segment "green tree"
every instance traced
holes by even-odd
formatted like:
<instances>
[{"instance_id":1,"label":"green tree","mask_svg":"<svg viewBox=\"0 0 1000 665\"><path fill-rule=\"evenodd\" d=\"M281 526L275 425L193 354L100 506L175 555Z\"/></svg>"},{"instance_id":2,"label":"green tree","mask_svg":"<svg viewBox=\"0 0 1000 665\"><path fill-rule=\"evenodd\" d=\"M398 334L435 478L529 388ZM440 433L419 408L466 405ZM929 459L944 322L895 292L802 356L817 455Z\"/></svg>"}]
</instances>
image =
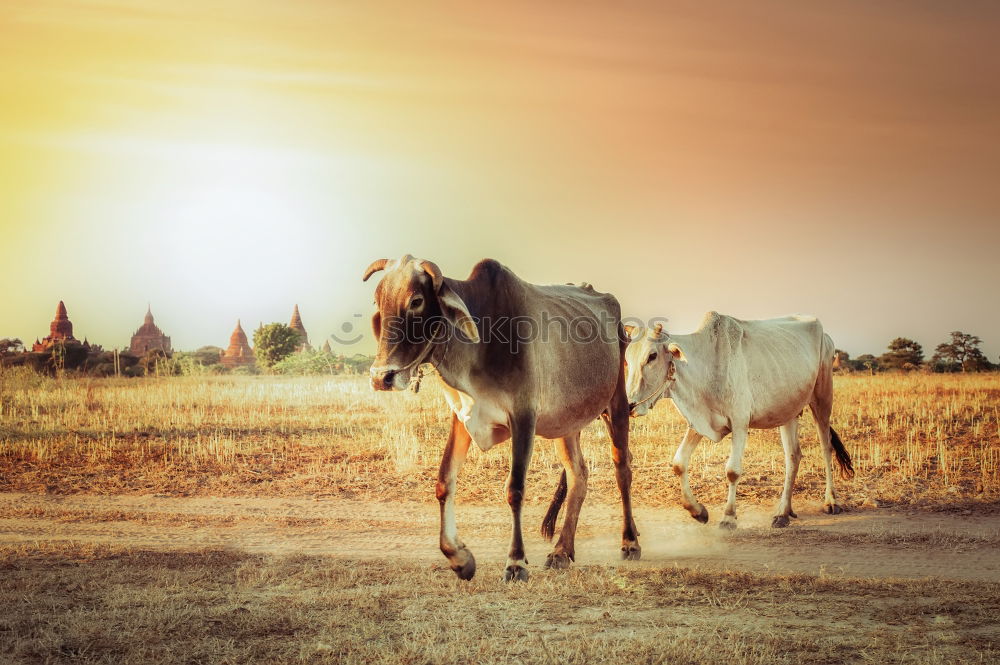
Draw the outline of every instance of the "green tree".
<instances>
[{"instance_id":1,"label":"green tree","mask_svg":"<svg viewBox=\"0 0 1000 665\"><path fill-rule=\"evenodd\" d=\"M158 348L154 348L148 350L142 358L140 358L139 364L142 368L145 375L169 375L174 373L172 368L169 367L170 363L164 363L168 359L164 351Z\"/></svg>"},{"instance_id":2,"label":"green tree","mask_svg":"<svg viewBox=\"0 0 1000 665\"><path fill-rule=\"evenodd\" d=\"M210 346L202 346L191 354L194 361L203 366L210 366L220 363L220 357L223 349L217 346Z\"/></svg>"},{"instance_id":3,"label":"green tree","mask_svg":"<svg viewBox=\"0 0 1000 665\"><path fill-rule=\"evenodd\" d=\"M273 372L280 374L299 375L311 375L334 374L343 372L343 362L335 355L328 352L312 350L305 350L289 356L277 363L271 368Z\"/></svg>"},{"instance_id":4,"label":"green tree","mask_svg":"<svg viewBox=\"0 0 1000 665\"><path fill-rule=\"evenodd\" d=\"M0 356L12 355L23 352L25 350L22 342L19 338L5 338L0 340Z\"/></svg>"},{"instance_id":5,"label":"green tree","mask_svg":"<svg viewBox=\"0 0 1000 665\"><path fill-rule=\"evenodd\" d=\"M979 348L981 341L980 337L958 331L951 331L951 343L941 343L936 347L932 362L935 366L943 371L979 371L990 367L989 361Z\"/></svg>"},{"instance_id":6,"label":"green tree","mask_svg":"<svg viewBox=\"0 0 1000 665\"><path fill-rule=\"evenodd\" d=\"M920 366L924 357L921 345L913 340L906 338L898 337L890 342L887 353L883 354L878 361L881 367L888 369L914 369Z\"/></svg>"},{"instance_id":7,"label":"green tree","mask_svg":"<svg viewBox=\"0 0 1000 665\"><path fill-rule=\"evenodd\" d=\"M210 350L203 354L202 349L192 352L175 351L171 359L175 367L175 373L185 376L203 376L223 373L224 367L219 362L218 347L202 347Z\"/></svg>"},{"instance_id":8,"label":"green tree","mask_svg":"<svg viewBox=\"0 0 1000 665\"><path fill-rule=\"evenodd\" d=\"M301 342L298 332L287 325L282 323L271 323L260 327L254 332L253 339L254 350L258 363L265 368L269 368L294 353Z\"/></svg>"},{"instance_id":9,"label":"green tree","mask_svg":"<svg viewBox=\"0 0 1000 665\"><path fill-rule=\"evenodd\" d=\"M374 356L360 354L356 354L352 356L343 358L344 366L348 373L361 374L366 374L374 361Z\"/></svg>"},{"instance_id":10,"label":"green tree","mask_svg":"<svg viewBox=\"0 0 1000 665\"><path fill-rule=\"evenodd\" d=\"M862 354L852 361L854 364L855 369L860 370L864 369L868 370L870 374L872 374L881 369L880 367L878 358L871 354Z\"/></svg>"}]
</instances>

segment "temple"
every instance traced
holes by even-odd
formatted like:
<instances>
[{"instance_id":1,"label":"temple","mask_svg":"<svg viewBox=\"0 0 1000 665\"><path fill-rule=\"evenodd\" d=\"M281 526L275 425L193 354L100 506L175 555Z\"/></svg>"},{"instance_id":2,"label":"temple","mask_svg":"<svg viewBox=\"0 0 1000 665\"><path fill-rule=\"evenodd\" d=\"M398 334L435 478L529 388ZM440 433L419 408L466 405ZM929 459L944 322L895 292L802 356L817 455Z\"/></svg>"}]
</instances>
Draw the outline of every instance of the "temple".
<instances>
[{"instance_id":1,"label":"temple","mask_svg":"<svg viewBox=\"0 0 1000 665\"><path fill-rule=\"evenodd\" d=\"M256 361L253 351L250 346L246 335L242 328L240 320L238 320L237 325L231 336L229 345L220 355L220 363L228 368L232 368L242 366L254 365Z\"/></svg>"},{"instance_id":2,"label":"temple","mask_svg":"<svg viewBox=\"0 0 1000 665\"><path fill-rule=\"evenodd\" d=\"M148 308L143 324L132 337L128 353L140 357L144 356L151 350L160 350L169 357L172 353L170 337L164 335L162 331L155 325L151 309Z\"/></svg>"},{"instance_id":3,"label":"temple","mask_svg":"<svg viewBox=\"0 0 1000 665\"><path fill-rule=\"evenodd\" d=\"M45 337L40 342L37 338L32 347L32 352L43 352L47 351L57 344L76 343L80 342L73 337L73 325L69 319L66 308L62 300L58 304L54 320L50 323L50 335Z\"/></svg>"},{"instance_id":4,"label":"temple","mask_svg":"<svg viewBox=\"0 0 1000 665\"><path fill-rule=\"evenodd\" d=\"M297 304L294 307L293 313L289 327L296 331L298 334L300 339L300 343L296 349L296 351L312 350L308 340L308 335L302 322Z\"/></svg>"}]
</instances>

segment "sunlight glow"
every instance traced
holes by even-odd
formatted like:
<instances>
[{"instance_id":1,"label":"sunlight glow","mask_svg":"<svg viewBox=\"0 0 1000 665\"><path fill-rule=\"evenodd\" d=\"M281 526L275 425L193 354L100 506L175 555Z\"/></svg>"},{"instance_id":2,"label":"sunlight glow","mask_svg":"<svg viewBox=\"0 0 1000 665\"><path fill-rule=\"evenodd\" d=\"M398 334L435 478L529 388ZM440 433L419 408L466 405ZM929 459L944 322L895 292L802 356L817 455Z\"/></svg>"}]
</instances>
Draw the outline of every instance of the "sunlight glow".
<instances>
[{"instance_id":1,"label":"sunlight glow","mask_svg":"<svg viewBox=\"0 0 1000 665\"><path fill-rule=\"evenodd\" d=\"M530 282L587 281L618 296L629 315L664 316L689 331L709 308L753 319L801 311L818 315L841 347L856 353L877 349L898 333L915 337L929 347L955 328L981 333L999 325L996 311L955 295L997 280L997 104L996 9L955 3L929 12L867 2L840 13L800 4L771 15L759 6L720 9L709 3L648 3L629 10L588 2L570 12L560 3L468 3L444 7L392 1L387 4L223 0L215 3L108 0L4 0L0 22L0 276L10 284L0 316L0 334L31 339L44 331L55 303L64 299L80 331L109 346L124 344L149 303L178 349L225 342L235 322L284 321L297 301L310 334L324 336L370 312L371 285L360 285L359 274L372 259L410 253L435 260L449 276L463 277L483 256L497 258ZM883 317L886 296L899 316Z\"/></svg>"}]
</instances>

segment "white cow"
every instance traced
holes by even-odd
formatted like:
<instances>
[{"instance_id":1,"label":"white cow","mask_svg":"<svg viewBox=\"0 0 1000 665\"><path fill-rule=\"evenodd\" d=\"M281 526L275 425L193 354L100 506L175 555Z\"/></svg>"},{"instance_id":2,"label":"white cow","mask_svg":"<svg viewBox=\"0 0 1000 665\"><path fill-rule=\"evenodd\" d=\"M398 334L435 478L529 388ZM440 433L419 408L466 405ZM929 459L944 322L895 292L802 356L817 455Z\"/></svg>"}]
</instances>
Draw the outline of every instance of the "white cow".
<instances>
[{"instance_id":1,"label":"white cow","mask_svg":"<svg viewBox=\"0 0 1000 665\"><path fill-rule=\"evenodd\" d=\"M815 317L795 316L759 321L744 321L709 311L696 332L686 335L667 335L658 324L654 329L628 329L632 340L626 352L627 373L626 388L633 417L645 415L661 397L669 397L689 425L673 461L673 472L681 478L683 505L700 523L708 521L708 510L692 495L687 474L690 457L704 435L717 442L732 432L732 451L726 466L729 492L721 528L736 528L736 486L743 471L742 461L749 428L762 429L780 427L785 456L785 484L771 526L786 527L790 517L797 517L791 506L791 495L801 456L796 420L807 404L811 408L823 450L826 469L825 512L833 514L842 512L833 489L831 458L834 451L843 477L854 476L850 456L830 423L833 396L832 377L833 342Z\"/></svg>"}]
</instances>

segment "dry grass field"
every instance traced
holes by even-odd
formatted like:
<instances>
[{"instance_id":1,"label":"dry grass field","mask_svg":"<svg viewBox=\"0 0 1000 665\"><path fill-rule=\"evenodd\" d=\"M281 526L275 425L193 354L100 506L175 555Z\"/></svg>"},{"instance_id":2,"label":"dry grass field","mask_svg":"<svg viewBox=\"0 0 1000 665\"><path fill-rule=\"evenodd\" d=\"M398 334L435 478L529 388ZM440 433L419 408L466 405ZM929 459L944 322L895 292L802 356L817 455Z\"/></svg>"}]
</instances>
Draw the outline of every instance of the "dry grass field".
<instances>
[{"instance_id":1,"label":"dry grass field","mask_svg":"<svg viewBox=\"0 0 1000 665\"><path fill-rule=\"evenodd\" d=\"M195 377L137 380L121 379L52 380L10 370L0 376L0 491L11 492L286 496L333 495L379 501L433 499L433 483L447 434L448 416L437 380L426 380L420 393L373 393L362 377ZM837 376L833 423L853 457L857 478L837 485L849 507L917 506L944 511L1000 502L1000 374ZM670 471L670 462L684 429L683 420L667 401L646 417L631 421L637 504L667 506L676 505L679 491ZM751 432L740 496L766 502L778 499L784 467L778 430ZM473 503L500 501L508 463L506 447L483 454L473 450L459 480L459 500ZM692 489L710 503L724 500L724 466L729 448L729 438L717 444L704 440L692 459ZM596 420L583 434L584 453L591 468L589 501L617 502L607 435ZM802 416L803 460L799 475L799 497L822 496L822 462L809 412ZM542 440L536 448L528 483L531 500L548 502L561 468L552 447Z\"/></svg>"},{"instance_id":2,"label":"dry grass field","mask_svg":"<svg viewBox=\"0 0 1000 665\"><path fill-rule=\"evenodd\" d=\"M505 585L490 577L462 583L449 573L407 561L336 561L308 555L275 556L216 550L174 553L70 545L55 547L3 548L0 558L7 615L0 624L6 662L203 663L589 663L990 663L998 660L996 618L1000 608L1000 584L933 580L864 580L711 571L590 566L560 572L540 571L525 585Z\"/></svg>"},{"instance_id":3,"label":"dry grass field","mask_svg":"<svg viewBox=\"0 0 1000 665\"><path fill-rule=\"evenodd\" d=\"M848 514L821 515L822 463L809 413L802 416L803 460L796 493L800 519L786 530L770 530L768 514L780 491L784 465L777 431L751 433L740 492L740 530L726 534L715 528L725 492L724 468L729 442L702 442L692 462L692 487L713 514L708 526L697 525L678 505L678 485L668 468L684 425L668 402L632 424L636 503L644 561L617 562L618 501L605 431L597 422L583 435L591 488L581 517L577 565L567 572L540 569L549 546L535 532L561 469L551 446L540 440L529 474L526 519L532 578L524 585L499 582L509 521L502 489L509 447L472 453L458 483L459 529L480 560L479 574L469 584L456 580L437 551L436 469L446 436L447 412L435 381L427 379L420 393L372 394L363 378L208 377L137 380L55 380L7 370L0 379L0 662L25 663L341 663L586 663L608 661L687 663L1000 662L1000 416L1000 375L938 376L924 374L837 377L834 423L854 459L856 478L836 485Z\"/></svg>"}]
</instances>

